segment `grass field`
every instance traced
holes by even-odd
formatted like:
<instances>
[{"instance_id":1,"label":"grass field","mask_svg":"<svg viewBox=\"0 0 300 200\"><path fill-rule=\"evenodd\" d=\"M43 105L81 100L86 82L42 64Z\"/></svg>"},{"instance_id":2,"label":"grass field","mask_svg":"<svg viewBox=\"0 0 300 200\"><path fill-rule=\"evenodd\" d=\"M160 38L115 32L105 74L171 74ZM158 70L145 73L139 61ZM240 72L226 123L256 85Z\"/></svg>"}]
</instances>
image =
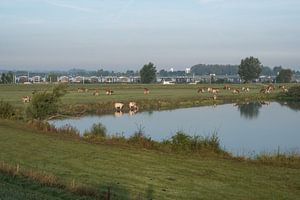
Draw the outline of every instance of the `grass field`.
<instances>
[{"instance_id":1,"label":"grass field","mask_svg":"<svg viewBox=\"0 0 300 200\"><path fill-rule=\"evenodd\" d=\"M23 168L32 169L53 174L58 177L67 185L74 181L103 190L111 186L114 193L118 195L118 199L296 199L300 197L300 167L282 167L274 165L266 165L217 157L210 157L195 155L179 155L155 151L108 145L94 145L63 136L43 134L28 129L23 124L10 121L1 121L0 132L0 160L13 165L18 164ZM2 185L8 185L8 189L0 189L0 194L10 194L10 188L14 188L18 194L17 186L7 184L2 181Z\"/></svg>"},{"instance_id":2,"label":"grass field","mask_svg":"<svg viewBox=\"0 0 300 200\"><path fill-rule=\"evenodd\" d=\"M232 94L233 91L223 90L223 85L161 85L157 84L149 85L132 85L112 84L108 85L104 84L74 85L69 84L67 90L67 94L62 98L62 102L65 106L66 109L78 105L100 105L90 108L90 110L94 109L94 110L98 109L105 104L109 104L113 102L125 102L134 101L138 102L147 109L147 104L154 104L161 107L174 107L185 106L185 107L201 105L207 105L217 103L231 102L240 100L242 101L262 99L271 99L281 91L277 89L274 93L267 95L263 95L258 92L265 86L261 84L239 85L230 85L231 88L241 89L241 87L249 87L251 92L241 92L241 94ZM42 85L35 84L31 85L0 85L0 98L11 103L22 110L26 105L21 101L22 96L32 96L33 91L51 90L55 85L40 84ZM220 88L220 92L217 96L217 101L212 101L213 94L206 92L202 94L197 93L198 88L205 88L209 87ZM78 93L77 90L80 87L84 87L89 89L89 91L85 93ZM114 91L113 95L109 96L105 94L105 89L108 88ZM144 96L143 91L145 87L150 88L150 94ZM98 90L100 91L99 96L93 96L93 91Z\"/></svg>"}]
</instances>

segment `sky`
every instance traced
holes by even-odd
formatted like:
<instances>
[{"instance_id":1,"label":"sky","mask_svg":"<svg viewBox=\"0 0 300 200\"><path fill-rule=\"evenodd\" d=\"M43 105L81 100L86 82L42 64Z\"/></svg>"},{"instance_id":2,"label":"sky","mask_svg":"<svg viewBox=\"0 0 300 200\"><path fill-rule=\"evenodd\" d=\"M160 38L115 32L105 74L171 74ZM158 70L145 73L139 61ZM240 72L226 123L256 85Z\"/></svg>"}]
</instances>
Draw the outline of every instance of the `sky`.
<instances>
[{"instance_id":1,"label":"sky","mask_svg":"<svg viewBox=\"0 0 300 200\"><path fill-rule=\"evenodd\" d=\"M61 70L73 68L122 70L131 69L138 70L146 63L152 62L160 69L172 68L181 70L199 63L208 64L239 64L242 58L253 56L259 58L263 65L272 67L280 65L284 67L300 70L300 0L153 0L0 0L0 69L20 69Z\"/></svg>"}]
</instances>

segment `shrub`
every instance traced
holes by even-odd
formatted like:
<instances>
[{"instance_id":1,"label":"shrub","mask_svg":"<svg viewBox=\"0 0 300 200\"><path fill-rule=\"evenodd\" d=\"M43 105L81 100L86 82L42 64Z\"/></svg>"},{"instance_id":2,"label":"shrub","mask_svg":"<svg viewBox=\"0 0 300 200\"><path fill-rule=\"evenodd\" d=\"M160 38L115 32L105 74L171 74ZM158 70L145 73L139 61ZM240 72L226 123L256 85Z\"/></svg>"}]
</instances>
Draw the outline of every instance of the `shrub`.
<instances>
[{"instance_id":1,"label":"shrub","mask_svg":"<svg viewBox=\"0 0 300 200\"><path fill-rule=\"evenodd\" d=\"M105 126L103 124L99 123L97 124L93 124L93 125L90 131L86 131L84 134L85 137L94 136L98 137L102 137L105 138L107 134L107 130Z\"/></svg>"},{"instance_id":2,"label":"shrub","mask_svg":"<svg viewBox=\"0 0 300 200\"><path fill-rule=\"evenodd\" d=\"M0 118L7 119L8 119L12 118L15 114L15 108L9 103L2 100L0 102Z\"/></svg>"},{"instance_id":3,"label":"shrub","mask_svg":"<svg viewBox=\"0 0 300 200\"><path fill-rule=\"evenodd\" d=\"M300 101L300 85L295 85L297 86L291 86L293 87L289 88L288 93L287 91L286 96L294 100L299 101Z\"/></svg>"},{"instance_id":4,"label":"shrub","mask_svg":"<svg viewBox=\"0 0 300 200\"><path fill-rule=\"evenodd\" d=\"M190 136L183 132L184 131L179 131L173 136L172 136L170 140L166 141L164 141L165 144L169 144L172 146L172 150L179 151L199 152L204 151L211 151L216 153L220 153L224 152L221 148L220 146L219 139L216 133L214 133L210 136L206 136L206 137L196 135L194 136Z\"/></svg>"},{"instance_id":5,"label":"shrub","mask_svg":"<svg viewBox=\"0 0 300 200\"><path fill-rule=\"evenodd\" d=\"M63 85L57 85L52 91L52 92L45 91L37 93L35 93L26 111L27 117L31 119L44 119L51 115L53 115L57 113L59 108L60 98L61 97L65 94L65 86Z\"/></svg>"}]
</instances>

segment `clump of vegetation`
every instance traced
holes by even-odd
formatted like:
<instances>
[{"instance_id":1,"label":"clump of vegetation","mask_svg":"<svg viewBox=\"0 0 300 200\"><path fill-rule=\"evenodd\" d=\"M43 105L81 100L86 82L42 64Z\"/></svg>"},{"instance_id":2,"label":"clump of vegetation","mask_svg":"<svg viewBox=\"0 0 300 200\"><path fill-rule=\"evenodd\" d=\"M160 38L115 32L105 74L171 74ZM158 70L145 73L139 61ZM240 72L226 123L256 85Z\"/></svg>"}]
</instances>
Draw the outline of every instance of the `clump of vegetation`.
<instances>
[{"instance_id":1,"label":"clump of vegetation","mask_svg":"<svg viewBox=\"0 0 300 200\"><path fill-rule=\"evenodd\" d=\"M300 85L294 85L296 86L292 86L291 89L290 87L287 93L284 94L288 97L288 98L293 100L296 101L300 101Z\"/></svg>"},{"instance_id":2,"label":"clump of vegetation","mask_svg":"<svg viewBox=\"0 0 300 200\"><path fill-rule=\"evenodd\" d=\"M137 130L133 135L129 137L128 142L130 144L140 146L144 148L149 148L151 149L155 147L156 142L151 139L151 137L147 137L145 134L144 127L143 127L140 125Z\"/></svg>"},{"instance_id":3,"label":"clump of vegetation","mask_svg":"<svg viewBox=\"0 0 300 200\"><path fill-rule=\"evenodd\" d=\"M66 86L61 84L55 87L54 88L51 92L47 91L39 92L34 94L31 102L26 111L27 117L30 119L40 119L38 120L44 119L52 115L58 114L60 99L66 92L65 87L66 89Z\"/></svg>"},{"instance_id":4,"label":"clump of vegetation","mask_svg":"<svg viewBox=\"0 0 300 200\"><path fill-rule=\"evenodd\" d=\"M84 136L88 138L91 137L98 137L105 138L107 135L107 130L105 126L103 124L99 123L97 124L93 124L92 128L88 131L85 131Z\"/></svg>"},{"instance_id":5,"label":"clump of vegetation","mask_svg":"<svg viewBox=\"0 0 300 200\"><path fill-rule=\"evenodd\" d=\"M0 118L5 119L10 119L14 117L15 116L15 112L16 112L14 107L9 103L2 100L0 100Z\"/></svg>"},{"instance_id":6,"label":"clump of vegetation","mask_svg":"<svg viewBox=\"0 0 300 200\"><path fill-rule=\"evenodd\" d=\"M193 152L198 152L211 151L215 153L225 153L225 152L220 146L220 142L218 137L216 133L214 133L210 136L204 136L206 137L196 135L192 136L188 135L182 131L178 131L175 135L171 137L172 138L163 143L171 145L172 150L176 151Z\"/></svg>"},{"instance_id":7,"label":"clump of vegetation","mask_svg":"<svg viewBox=\"0 0 300 200\"><path fill-rule=\"evenodd\" d=\"M49 122L40 120L32 120L28 121L28 126L31 128L33 128L40 131L52 133L56 133L68 135L78 136L80 135L79 131L75 128L68 124L64 126L57 128L53 125L52 126Z\"/></svg>"}]
</instances>

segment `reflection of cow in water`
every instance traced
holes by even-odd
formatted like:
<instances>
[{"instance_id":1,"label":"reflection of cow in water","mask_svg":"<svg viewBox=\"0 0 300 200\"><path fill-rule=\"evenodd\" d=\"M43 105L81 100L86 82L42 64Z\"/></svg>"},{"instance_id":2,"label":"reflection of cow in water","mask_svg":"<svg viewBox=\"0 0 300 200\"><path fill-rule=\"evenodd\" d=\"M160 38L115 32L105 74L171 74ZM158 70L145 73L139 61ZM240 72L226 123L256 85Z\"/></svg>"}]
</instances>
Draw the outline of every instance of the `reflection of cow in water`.
<instances>
[{"instance_id":1,"label":"reflection of cow in water","mask_svg":"<svg viewBox=\"0 0 300 200\"><path fill-rule=\"evenodd\" d=\"M144 94L149 94L150 92L151 91L147 88L144 88Z\"/></svg>"},{"instance_id":2,"label":"reflection of cow in water","mask_svg":"<svg viewBox=\"0 0 300 200\"><path fill-rule=\"evenodd\" d=\"M123 103L115 103L115 108L117 111L121 111L123 109L124 105Z\"/></svg>"},{"instance_id":3,"label":"reflection of cow in water","mask_svg":"<svg viewBox=\"0 0 300 200\"><path fill-rule=\"evenodd\" d=\"M23 103L29 103L31 101L31 97L29 96L23 96L22 99Z\"/></svg>"},{"instance_id":4,"label":"reflection of cow in water","mask_svg":"<svg viewBox=\"0 0 300 200\"><path fill-rule=\"evenodd\" d=\"M117 111L114 113L115 117L121 117L123 114L123 112L121 111Z\"/></svg>"}]
</instances>

